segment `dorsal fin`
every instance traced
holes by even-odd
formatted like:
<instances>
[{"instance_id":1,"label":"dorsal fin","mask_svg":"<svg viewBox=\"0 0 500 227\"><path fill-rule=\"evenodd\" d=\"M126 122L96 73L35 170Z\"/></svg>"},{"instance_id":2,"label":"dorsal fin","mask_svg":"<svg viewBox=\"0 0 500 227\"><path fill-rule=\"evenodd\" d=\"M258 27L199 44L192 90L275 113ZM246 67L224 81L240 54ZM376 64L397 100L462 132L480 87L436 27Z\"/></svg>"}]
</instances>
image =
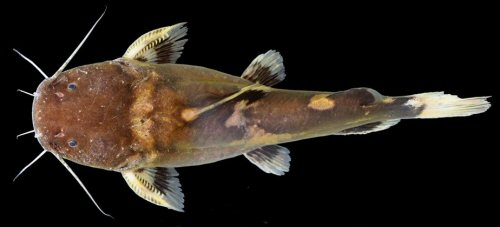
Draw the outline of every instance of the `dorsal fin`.
<instances>
[{"instance_id":1,"label":"dorsal fin","mask_svg":"<svg viewBox=\"0 0 500 227\"><path fill-rule=\"evenodd\" d=\"M268 86L272 86L284 80L286 76L283 63L283 59L279 52L276 52L275 50L271 50L267 52L256 57L247 68L243 73L241 77L250 81L264 85Z\"/></svg>"},{"instance_id":2,"label":"dorsal fin","mask_svg":"<svg viewBox=\"0 0 500 227\"><path fill-rule=\"evenodd\" d=\"M177 177L178 175L177 171L173 168L156 167L154 168L144 168L121 172L124 178L131 189L142 198L154 204L172 209L178 211L183 211L184 194L182 192L180 183Z\"/></svg>"},{"instance_id":3,"label":"dorsal fin","mask_svg":"<svg viewBox=\"0 0 500 227\"><path fill-rule=\"evenodd\" d=\"M336 135L358 135L367 134L373 132L381 131L389 128L395 125L401 121L397 119L395 120L389 120L377 122L375 122L363 125L352 128L346 129L337 133L334 134Z\"/></svg>"},{"instance_id":4,"label":"dorsal fin","mask_svg":"<svg viewBox=\"0 0 500 227\"><path fill-rule=\"evenodd\" d=\"M284 173L289 171L290 161L291 159L289 155L289 150L285 147L280 146L276 145L268 145L270 146L265 146L251 151L244 154L247 159L258 167L262 170L267 173L271 173L277 175L284 175Z\"/></svg>"},{"instance_id":5,"label":"dorsal fin","mask_svg":"<svg viewBox=\"0 0 500 227\"><path fill-rule=\"evenodd\" d=\"M187 28L183 26L187 23L179 23L172 26L160 28L149 32L140 37L130 45L123 57L140 61L159 64L170 63L175 63L177 59L181 56L184 44L187 42L187 39L180 39L187 35Z\"/></svg>"}]
</instances>

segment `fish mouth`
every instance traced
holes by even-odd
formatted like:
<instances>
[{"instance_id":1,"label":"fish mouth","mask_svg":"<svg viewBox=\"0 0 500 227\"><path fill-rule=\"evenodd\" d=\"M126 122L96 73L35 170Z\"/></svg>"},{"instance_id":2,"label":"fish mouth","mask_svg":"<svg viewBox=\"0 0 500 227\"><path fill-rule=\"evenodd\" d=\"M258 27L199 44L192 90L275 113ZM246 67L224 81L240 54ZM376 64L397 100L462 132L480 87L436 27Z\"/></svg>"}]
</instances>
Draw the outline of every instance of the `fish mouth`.
<instances>
[{"instance_id":1,"label":"fish mouth","mask_svg":"<svg viewBox=\"0 0 500 227\"><path fill-rule=\"evenodd\" d=\"M45 90L45 89L54 79L55 78L51 77L50 78L43 80L38 86L34 95L32 106L32 120L33 128L35 132L35 137L38 141L41 146L46 150L50 151L48 144L45 144L42 138L44 136L40 129L38 120L42 120L36 115L41 112L40 108L40 102L44 102L43 101L45 95L43 91Z\"/></svg>"}]
</instances>

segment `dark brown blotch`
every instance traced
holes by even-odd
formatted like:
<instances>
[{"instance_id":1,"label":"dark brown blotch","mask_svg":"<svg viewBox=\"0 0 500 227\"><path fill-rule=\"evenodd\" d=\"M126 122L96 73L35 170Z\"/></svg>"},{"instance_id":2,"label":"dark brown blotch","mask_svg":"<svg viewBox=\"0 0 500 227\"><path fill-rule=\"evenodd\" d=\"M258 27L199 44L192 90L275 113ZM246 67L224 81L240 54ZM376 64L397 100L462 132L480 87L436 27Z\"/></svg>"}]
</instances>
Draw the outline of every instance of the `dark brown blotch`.
<instances>
[{"instance_id":1,"label":"dark brown blotch","mask_svg":"<svg viewBox=\"0 0 500 227\"><path fill-rule=\"evenodd\" d=\"M366 88L356 88L348 90L349 96L352 97L356 98L358 101L359 106L367 106L375 104L377 100L376 94L374 90Z\"/></svg>"},{"instance_id":2,"label":"dark brown blotch","mask_svg":"<svg viewBox=\"0 0 500 227\"><path fill-rule=\"evenodd\" d=\"M260 90L249 90L244 92L235 98L234 101L238 102L241 101L247 101L247 105L249 105L254 102L261 99L266 96L267 92Z\"/></svg>"},{"instance_id":3,"label":"dark brown blotch","mask_svg":"<svg viewBox=\"0 0 500 227\"><path fill-rule=\"evenodd\" d=\"M383 123L384 122L372 122L374 123L370 123L352 128L346 129L340 132L342 134L352 134L359 133L368 132L373 130Z\"/></svg>"}]
</instances>

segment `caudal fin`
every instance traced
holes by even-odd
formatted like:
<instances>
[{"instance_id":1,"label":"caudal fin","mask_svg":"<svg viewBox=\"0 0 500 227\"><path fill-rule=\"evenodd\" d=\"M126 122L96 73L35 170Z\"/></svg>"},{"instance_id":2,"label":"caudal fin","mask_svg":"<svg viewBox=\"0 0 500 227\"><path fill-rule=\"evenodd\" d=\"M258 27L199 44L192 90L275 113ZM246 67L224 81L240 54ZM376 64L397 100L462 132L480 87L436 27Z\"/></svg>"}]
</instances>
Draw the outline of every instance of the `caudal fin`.
<instances>
[{"instance_id":1,"label":"caudal fin","mask_svg":"<svg viewBox=\"0 0 500 227\"><path fill-rule=\"evenodd\" d=\"M415 95L404 104L416 108L422 108L421 112L414 118L433 118L456 117L467 116L482 113L489 109L491 105L487 100L488 97L459 98L458 96L446 94L442 92L433 92L429 93L424 93Z\"/></svg>"}]
</instances>

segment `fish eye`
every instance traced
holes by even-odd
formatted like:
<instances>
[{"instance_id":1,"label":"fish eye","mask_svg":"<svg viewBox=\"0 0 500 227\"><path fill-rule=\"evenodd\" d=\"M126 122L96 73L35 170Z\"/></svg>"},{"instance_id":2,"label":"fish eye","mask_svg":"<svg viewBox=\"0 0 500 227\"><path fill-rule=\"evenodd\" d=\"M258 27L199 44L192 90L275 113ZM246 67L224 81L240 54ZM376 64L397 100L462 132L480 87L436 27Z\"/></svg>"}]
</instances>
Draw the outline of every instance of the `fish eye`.
<instances>
[{"instance_id":1,"label":"fish eye","mask_svg":"<svg viewBox=\"0 0 500 227\"><path fill-rule=\"evenodd\" d=\"M77 147L78 144L76 140L72 139L68 141L68 145L73 148Z\"/></svg>"},{"instance_id":2,"label":"fish eye","mask_svg":"<svg viewBox=\"0 0 500 227\"><path fill-rule=\"evenodd\" d=\"M76 83L69 83L68 86L68 90L71 90L72 91L76 89L77 87Z\"/></svg>"}]
</instances>

